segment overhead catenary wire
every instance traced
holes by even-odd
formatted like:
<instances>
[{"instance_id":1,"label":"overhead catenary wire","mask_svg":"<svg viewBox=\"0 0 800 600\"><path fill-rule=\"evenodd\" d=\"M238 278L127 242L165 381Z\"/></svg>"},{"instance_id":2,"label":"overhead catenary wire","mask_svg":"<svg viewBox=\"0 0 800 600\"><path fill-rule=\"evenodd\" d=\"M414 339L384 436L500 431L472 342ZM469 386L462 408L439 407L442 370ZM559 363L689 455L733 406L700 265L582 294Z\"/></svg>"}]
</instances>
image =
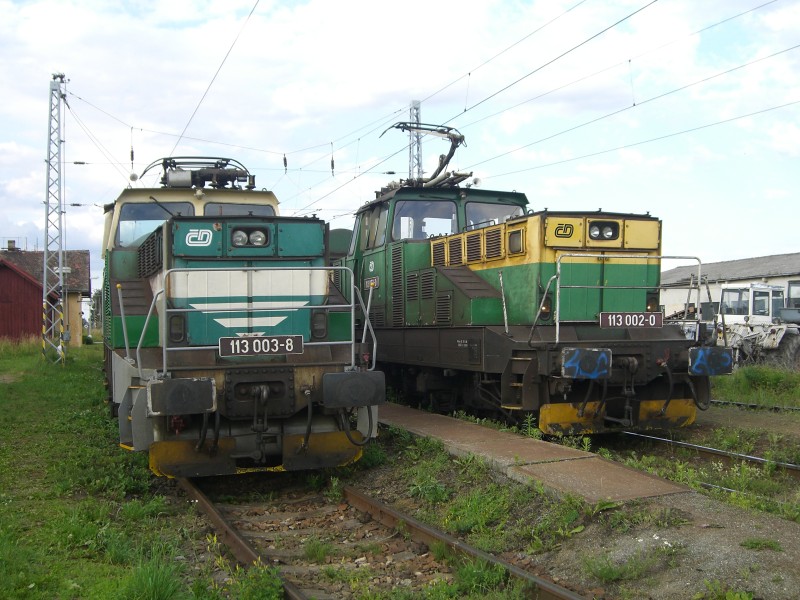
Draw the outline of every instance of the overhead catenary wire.
<instances>
[{"instance_id":1,"label":"overhead catenary wire","mask_svg":"<svg viewBox=\"0 0 800 600\"><path fill-rule=\"evenodd\" d=\"M659 100L676 93L744 68L751 66L763 61L800 48L800 44L794 46L731 68L657 95L647 99L622 108L553 134L535 141L465 167L469 169L492 161L528 148L532 146L598 122L644 105L654 101Z\"/></svg>"},{"instance_id":2,"label":"overhead catenary wire","mask_svg":"<svg viewBox=\"0 0 800 600\"><path fill-rule=\"evenodd\" d=\"M339 163L339 172L342 173L358 172L360 174L365 174L375 169L379 165L384 163L401 151L407 149L406 144L402 149L396 152L393 152L384 159L379 161L375 161L374 165L364 167L357 165L353 167L342 166L340 158ZM698 33L719 25L719 24L727 22L745 14L755 11L768 5L773 4L780 0L770 0L772 1L763 3L746 11L744 11L708 26L695 32L690 35L695 35ZM277 154L290 154L288 153L280 153L276 151L267 150L232 144L228 144L221 142L216 142L212 140L204 140L201 138L190 138L185 135L185 130L183 134L183 139L197 139L204 142L225 145L231 147L245 148L251 150L259 152L273 152ZM302 170L307 174L312 173L323 173L328 171L322 169L317 169L311 170L310 168L316 161L324 158L324 153L320 152L318 157L309 161L304 165ZM500 93L515 83L513 83L504 87L490 95L485 97L484 99L468 108L472 109L477 106ZM326 142L315 145L310 145L292 152L310 151L330 144L330 142ZM478 68L487 64L497 56L515 46L518 42L509 46L504 50L475 68L471 69L469 73L473 73ZM363 136L358 136L348 143L359 145ZM579 2L568 9L566 13L584 3L583 2ZM347 139L347 136L343 136L334 140L334 143ZM494 116L503 114L514 107L495 113ZM657 0L653 0L651 3L646 5L639 9L640 11L654 3ZM303 193L307 193L309 189L312 189L316 186L312 186L304 189ZM495 159L497 157L491 157L482 162L488 162ZM329 193L318 200L322 200L331 194ZM429 99L439 92L435 92L435 93L428 96ZM525 37L529 37L536 32L532 32ZM345 147L345 145L337 146L337 149ZM319 183L315 185L322 185L323 181L321 179ZM352 180L356 180L359 176L354 176ZM449 85L440 89L442 90L446 89ZM585 44L590 38L581 43ZM596 37L600 32L591 37ZM564 131L575 130L573 128ZM538 67L537 70L539 70L543 67ZM562 87L557 89L563 89L564 86L560 86ZM529 75L534 72L536 71L531 71ZM484 163L475 163L479 165ZM486 119L485 116L481 121ZM628 15L627 19L632 15ZM537 31L542 28L541 27L537 29ZM472 123L476 123L479 121L475 121ZM363 130L363 128L355 131ZM459 127L464 128L464 125ZM340 189L340 186L335 189ZM380 120L372 122L374 123ZM373 128L377 130L377 127ZM537 144L538 142L532 142ZM647 100L652 101L653 99ZM521 79L516 80L520 81Z\"/></svg>"},{"instance_id":3,"label":"overhead catenary wire","mask_svg":"<svg viewBox=\"0 0 800 600\"><path fill-rule=\"evenodd\" d=\"M579 43L524 75L516 80L493 93L462 112L467 112L476 108L484 103L516 85L536 73L560 60L586 44L618 26L654 4L659 0L651 0L648 4L638 9ZM444 124L451 122L454 119L462 115L458 114L445 121Z\"/></svg>"},{"instance_id":4,"label":"overhead catenary wire","mask_svg":"<svg viewBox=\"0 0 800 600\"><path fill-rule=\"evenodd\" d=\"M644 140L578 156L531 167L516 170L494 175L486 176L486 179L497 178L520 173L558 165L588 158L663 140L716 126L721 125L799 104L800 104L800 99L774 106L765 108L726 119L713 122Z\"/></svg>"},{"instance_id":5,"label":"overhead catenary wire","mask_svg":"<svg viewBox=\"0 0 800 600\"><path fill-rule=\"evenodd\" d=\"M327 145L326 141L288 151L281 151L259 148L189 136L185 135L189 122L180 134L134 126L76 94L71 95L127 127L160 135L178 137L173 152L181 139L195 141L251 151L285 156L322 148ZM365 136L385 128L386 124L395 121L406 108L400 108L390 112L333 140L334 143L356 136L356 138L337 148L341 149L353 144L359 144L361 139ZM581 0L549 21L535 29L469 71L469 75L487 65L524 41L553 23L587 1ZM423 101L430 100L467 76L463 75L426 97ZM191 118L190 123L214 80L213 78ZM308 167L318 159L304 165ZM248 18L249 19L255 9L255 5ZM226 59L232 48L233 44L226 55ZM218 74L223 64L216 70Z\"/></svg>"},{"instance_id":6,"label":"overhead catenary wire","mask_svg":"<svg viewBox=\"0 0 800 600\"><path fill-rule=\"evenodd\" d=\"M251 10L233 41L199 101L170 153L172 156L202 104L216 79L231 53L241 34L258 6L260 0L256 0Z\"/></svg>"}]
</instances>

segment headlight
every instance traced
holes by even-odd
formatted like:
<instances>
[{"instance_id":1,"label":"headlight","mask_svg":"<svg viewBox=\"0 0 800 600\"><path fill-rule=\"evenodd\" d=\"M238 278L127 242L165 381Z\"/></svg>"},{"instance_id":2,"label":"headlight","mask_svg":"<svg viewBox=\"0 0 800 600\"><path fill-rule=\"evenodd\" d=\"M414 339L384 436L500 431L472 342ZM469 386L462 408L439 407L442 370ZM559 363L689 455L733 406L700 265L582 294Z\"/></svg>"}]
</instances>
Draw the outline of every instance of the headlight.
<instances>
[{"instance_id":1,"label":"headlight","mask_svg":"<svg viewBox=\"0 0 800 600\"><path fill-rule=\"evenodd\" d=\"M249 236L249 241L251 245L258 246L263 246L266 242L266 234L262 231L256 230L251 232Z\"/></svg>"},{"instance_id":2,"label":"headlight","mask_svg":"<svg viewBox=\"0 0 800 600\"><path fill-rule=\"evenodd\" d=\"M551 316L552 310L552 304L551 297L548 295L541 306L540 320L549 320Z\"/></svg>"},{"instance_id":3,"label":"headlight","mask_svg":"<svg viewBox=\"0 0 800 600\"><path fill-rule=\"evenodd\" d=\"M618 223L613 221L595 221L589 223L588 235L590 240L604 241L615 240L619 238L620 232L620 228Z\"/></svg>"},{"instance_id":4,"label":"headlight","mask_svg":"<svg viewBox=\"0 0 800 600\"><path fill-rule=\"evenodd\" d=\"M247 233L241 230L233 230L231 239L233 245L238 247L245 246L248 241L248 237Z\"/></svg>"}]
</instances>

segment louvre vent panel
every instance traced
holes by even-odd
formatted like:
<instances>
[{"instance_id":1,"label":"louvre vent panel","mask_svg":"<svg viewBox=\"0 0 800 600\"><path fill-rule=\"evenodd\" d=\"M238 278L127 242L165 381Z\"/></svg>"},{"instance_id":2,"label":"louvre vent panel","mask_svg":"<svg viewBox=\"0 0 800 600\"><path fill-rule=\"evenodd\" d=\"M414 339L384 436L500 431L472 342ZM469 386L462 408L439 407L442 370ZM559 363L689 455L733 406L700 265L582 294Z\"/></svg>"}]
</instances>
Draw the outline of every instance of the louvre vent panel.
<instances>
[{"instance_id":1,"label":"louvre vent panel","mask_svg":"<svg viewBox=\"0 0 800 600\"><path fill-rule=\"evenodd\" d=\"M141 245L137 254L137 265L138 277L145 278L159 271L163 267L162 246L163 235L162 229L158 229L145 240Z\"/></svg>"},{"instance_id":2,"label":"louvre vent panel","mask_svg":"<svg viewBox=\"0 0 800 600\"><path fill-rule=\"evenodd\" d=\"M486 248L485 253L487 259L498 258L503 256L502 233L501 229L494 229L486 232L485 239L485 244Z\"/></svg>"},{"instance_id":3,"label":"louvre vent panel","mask_svg":"<svg viewBox=\"0 0 800 600\"><path fill-rule=\"evenodd\" d=\"M421 299L431 299L434 297L435 285L435 273L432 271L426 271L421 274L420 289L421 287Z\"/></svg>"},{"instance_id":4,"label":"louvre vent panel","mask_svg":"<svg viewBox=\"0 0 800 600\"><path fill-rule=\"evenodd\" d=\"M450 294L443 294L436 297L436 306L435 311L436 323L439 325L450 324L452 320L452 302Z\"/></svg>"},{"instance_id":5,"label":"louvre vent panel","mask_svg":"<svg viewBox=\"0 0 800 600\"><path fill-rule=\"evenodd\" d=\"M382 307L377 309L373 308L370 311L370 322L372 326L376 328L380 328L385 327L386 322L385 315L385 311Z\"/></svg>"},{"instance_id":6,"label":"louvre vent panel","mask_svg":"<svg viewBox=\"0 0 800 600\"><path fill-rule=\"evenodd\" d=\"M392 299L392 326L401 328L404 324L404 317L405 309L404 305L403 278L403 263L402 244L395 244L391 250L391 260L392 272L391 270L392 291L391 295Z\"/></svg>"},{"instance_id":7,"label":"louvre vent panel","mask_svg":"<svg viewBox=\"0 0 800 600\"><path fill-rule=\"evenodd\" d=\"M446 262L445 251L445 242L437 242L432 245L433 266L445 266Z\"/></svg>"},{"instance_id":8,"label":"louvre vent panel","mask_svg":"<svg viewBox=\"0 0 800 600\"><path fill-rule=\"evenodd\" d=\"M453 238L448 241L449 259L449 265L454 266L463 264L462 239L459 235L459 237Z\"/></svg>"},{"instance_id":9,"label":"louvre vent panel","mask_svg":"<svg viewBox=\"0 0 800 600\"><path fill-rule=\"evenodd\" d=\"M409 301L418 300L419 296L419 277L417 273L412 273L407 276L406 283L406 299Z\"/></svg>"},{"instance_id":10,"label":"louvre vent panel","mask_svg":"<svg viewBox=\"0 0 800 600\"><path fill-rule=\"evenodd\" d=\"M466 243L467 261L470 262L478 261L482 258L481 245L481 233L479 232L466 235Z\"/></svg>"}]
</instances>

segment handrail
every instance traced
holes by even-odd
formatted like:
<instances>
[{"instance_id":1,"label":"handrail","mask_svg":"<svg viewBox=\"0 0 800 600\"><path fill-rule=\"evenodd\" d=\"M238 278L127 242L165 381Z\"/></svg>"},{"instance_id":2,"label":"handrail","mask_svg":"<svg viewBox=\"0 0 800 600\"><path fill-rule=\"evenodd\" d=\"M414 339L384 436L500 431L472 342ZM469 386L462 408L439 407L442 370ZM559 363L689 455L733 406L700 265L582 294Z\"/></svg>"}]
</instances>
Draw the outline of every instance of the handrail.
<instances>
[{"instance_id":1,"label":"handrail","mask_svg":"<svg viewBox=\"0 0 800 600\"><path fill-rule=\"evenodd\" d=\"M593 254L565 253L558 257L556 265L556 274L548 280L548 285L542 300L543 305L546 293L555 278L556 294L554 314L555 324L555 343L558 344L560 340L560 297L561 289L624 289L633 290L638 289L651 290L654 286L644 285L616 286L590 285L561 285L561 267L563 258L595 258L603 260L617 259L628 260L656 260L660 263L663 259L676 260L693 260L697 262L697 281L701 282L701 262L699 257L674 255L608 254ZM697 307L700 303L700 283L695 286L690 286L690 291L696 287L697 293ZM694 319L677 319L678 322L699 322L699 311ZM697 326L694 331L694 341L699 340L699 329ZM532 327L529 344L534 331ZM664 289L659 283L658 290ZM688 310L684 313L684 317L688 316Z\"/></svg>"},{"instance_id":2,"label":"handrail","mask_svg":"<svg viewBox=\"0 0 800 600\"><path fill-rule=\"evenodd\" d=\"M116 286L120 310L121 322L126 353L126 360L130 361L130 349L124 306L122 291L122 287L120 283L117 283Z\"/></svg>"},{"instance_id":3,"label":"handrail","mask_svg":"<svg viewBox=\"0 0 800 600\"><path fill-rule=\"evenodd\" d=\"M530 331L528 341L528 345L531 346L533 335L534 332L538 323L539 318L542 312L547 299L547 294L553 282L557 279L558 275L557 274L550 277L543 293L537 313L534 319L533 324ZM557 338L558 340L558 333Z\"/></svg>"},{"instance_id":4,"label":"handrail","mask_svg":"<svg viewBox=\"0 0 800 600\"><path fill-rule=\"evenodd\" d=\"M354 297L358 297L360 306L365 319L364 324L364 332L362 336L362 344L364 341L368 329L372 340L373 348L371 366L367 369L370 371L374 370L376 366L377 348L377 338L370 321L368 311L364 311L364 301L359 289L356 285L352 285L352 289L354 293ZM367 306L369 305L374 287L370 287L370 295ZM355 326L355 322L353 320L353 330Z\"/></svg>"},{"instance_id":5,"label":"handrail","mask_svg":"<svg viewBox=\"0 0 800 600\"><path fill-rule=\"evenodd\" d=\"M148 325L158 298L164 292L163 288L155 293L146 317L145 322L138 341L136 350L137 366L140 380L144 379L142 368L141 353L141 349Z\"/></svg>"},{"instance_id":6,"label":"handrail","mask_svg":"<svg viewBox=\"0 0 800 600\"><path fill-rule=\"evenodd\" d=\"M335 309L350 309L350 340L334 341L303 342L307 346L317 346L350 345L350 370L356 370L356 359L355 348L356 344L355 327L356 299L360 309L364 310L363 300L353 282L352 287L356 293L351 294L352 301L346 304L327 304L298 306L289 302L262 307L247 306L234 308L206 306L202 308L167 308L167 289L174 285L173 276L180 273L198 274L202 273L221 272L255 272L259 273L288 271L293 272L304 272L323 271L329 273L333 271L343 271L350 274L350 281L355 282L352 270L344 266L275 266L265 267L217 267L201 269L195 268L175 268L167 270L163 275L162 286L155 294L145 324L145 329L155 306L160 297L158 308L162 317L159 321L159 333L162 344L162 375L168 372L168 353L195 350L217 350L219 346L169 347L168 327L170 314L200 313L209 314L234 312L247 314L276 312L286 310L323 310L329 313ZM366 311L365 326L370 332L373 348L377 347L377 341ZM369 371L375 368L375 351L372 355L373 359ZM143 330L137 350L137 357L144 335ZM331 283L327 283L323 294L327 293ZM309 282L309 287L313 289L313 283Z\"/></svg>"}]
</instances>

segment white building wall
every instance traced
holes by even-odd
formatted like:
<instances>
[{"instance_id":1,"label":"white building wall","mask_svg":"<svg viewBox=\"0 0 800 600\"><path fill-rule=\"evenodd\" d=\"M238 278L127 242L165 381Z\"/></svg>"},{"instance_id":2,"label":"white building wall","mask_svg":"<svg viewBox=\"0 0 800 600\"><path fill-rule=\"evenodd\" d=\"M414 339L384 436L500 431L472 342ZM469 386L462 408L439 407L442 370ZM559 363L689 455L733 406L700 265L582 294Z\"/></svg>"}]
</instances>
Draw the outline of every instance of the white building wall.
<instances>
[{"instance_id":1,"label":"white building wall","mask_svg":"<svg viewBox=\"0 0 800 600\"><path fill-rule=\"evenodd\" d=\"M722 284L735 284L747 285L751 283L763 283L771 285L779 285L786 291L788 281L800 279L797 275L793 277L766 277L754 279L744 279L732 281L709 282L708 288L710 291L712 302L719 302L721 294ZM664 306L664 311L665 315L669 315L684 309L687 302L688 289L684 288L661 289L661 295L660 304ZM700 303L708 302L708 293L706 286L702 286ZM697 296L697 291L693 290L689 302L699 307Z\"/></svg>"}]
</instances>

